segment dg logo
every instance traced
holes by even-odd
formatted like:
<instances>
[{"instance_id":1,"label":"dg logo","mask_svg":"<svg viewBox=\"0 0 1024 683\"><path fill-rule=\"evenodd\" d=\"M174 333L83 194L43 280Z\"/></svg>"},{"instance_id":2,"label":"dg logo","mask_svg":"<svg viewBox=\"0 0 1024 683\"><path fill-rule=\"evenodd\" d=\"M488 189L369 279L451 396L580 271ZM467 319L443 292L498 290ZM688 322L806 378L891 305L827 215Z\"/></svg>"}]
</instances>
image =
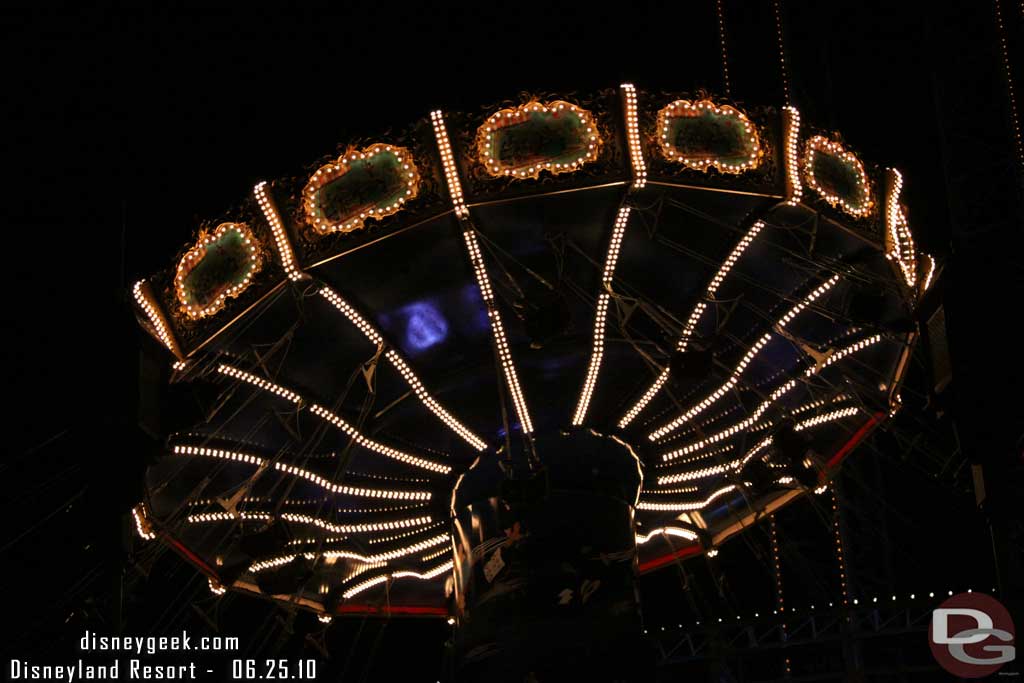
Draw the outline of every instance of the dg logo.
<instances>
[{"instance_id":1,"label":"dg logo","mask_svg":"<svg viewBox=\"0 0 1024 683\"><path fill-rule=\"evenodd\" d=\"M961 678L979 678L995 674L1003 665L1015 660L1015 629L1009 613L1002 604L990 596L978 593L961 593L946 600L933 613L929 631L929 643L933 654L940 665L950 673Z\"/></svg>"}]
</instances>

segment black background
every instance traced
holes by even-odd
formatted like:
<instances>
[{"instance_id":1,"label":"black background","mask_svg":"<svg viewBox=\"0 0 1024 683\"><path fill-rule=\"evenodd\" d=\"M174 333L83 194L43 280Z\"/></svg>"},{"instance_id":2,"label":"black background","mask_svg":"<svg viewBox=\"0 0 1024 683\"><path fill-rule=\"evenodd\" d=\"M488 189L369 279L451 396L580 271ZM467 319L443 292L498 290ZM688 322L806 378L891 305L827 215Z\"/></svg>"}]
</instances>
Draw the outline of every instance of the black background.
<instances>
[{"instance_id":1,"label":"black background","mask_svg":"<svg viewBox=\"0 0 1024 683\"><path fill-rule=\"evenodd\" d=\"M454 7L384 3L276 10L5 10L0 14L3 81L3 273L5 455L1 471L5 502L0 556L9 603L4 620L23 636L7 643L12 657L67 647L86 624L114 629L110 610L123 555L120 516L136 500L141 460L123 438L137 411L139 346L143 341L127 305L129 283L166 266L203 217L215 216L247 194L256 181L289 174L350 137L376 134L426 115L431 109L470 110L524 91L566 91L634 83L655 88L723 90L713 1L701 0L654 8L524 3ZM943 281L956 369L952 408L967 457L984 460L1020 456L1019 342L1021 213L1020 167L1015 165L1006 84L991 3L790 2L783 7L793 100L807 120L840 132L864 157L902 169L910 218L919 246L947 264ZM907 543L898 554L900 588L958 588L991 576L985 531L969 494L895 472L891 481ZM726 1L731 93L739 102L781 104L776 32L768 0ZM373 679L389 666L412 666L428 680L440 670L443 624L395 624L375 646L378 625L355 623L332 630L338 646L401 655L401 664L348 662L348 676ZM125 632L141 633L165 612L170 597L161 587L195 585L195 572L170 556L160 566L165 578L134 590L123 610ZM1003 0L1012 55L1020 55L1021 6ZM649 591L679 591L677 578L649 581ZM740 566L729 575L735 584L745 580Z\"/></svg>"}]
</instances>

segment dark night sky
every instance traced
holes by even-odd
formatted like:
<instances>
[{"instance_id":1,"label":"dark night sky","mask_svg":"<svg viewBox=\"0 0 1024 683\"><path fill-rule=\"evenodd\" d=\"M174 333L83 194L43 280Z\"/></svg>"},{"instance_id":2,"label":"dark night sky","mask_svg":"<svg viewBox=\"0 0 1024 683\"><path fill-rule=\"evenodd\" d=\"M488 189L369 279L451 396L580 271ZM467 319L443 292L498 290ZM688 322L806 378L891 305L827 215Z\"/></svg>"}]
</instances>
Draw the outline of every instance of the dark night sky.
<instances>
[{"instance_id":1,"label":"dark night sky","mask_svg":"<svg viewBox=\"0 0 1024 683\"><path fill-rule=\"evenodd\" d=\"M473 108L523 91L602 87L630 80L653 87L722 89L712 2L693 2L650 13L545 10L543 17L521 3L504 11L419 9L406 13L370 6L358 12L313 10L283 16L243 12L82 13L44 14L7 10L3 50L9 74L8 187L8 248L22 255L7 268L18 290L11 319L48 321L40 313L60 310L71 299L80 330L71 325L15 325L8 368L18 373L17 382L64 414L81 403L86 383L108 375L112 348L129 349L134 342L97 331L122 297L121 284L163 268L202 217L215 216L247 194L256 180L289 174L351 136L373 134L418 118L433 108ZM974 102L984 122L946 137L976 136L979 173L1012 172L1004 122L1005 90L997 64L991 12L959 10L924 18L915 8L884 3L839 3L835 6L787 4L787 42L795 102L808 120L839 131L867 158L899 167L907 179L905 192L919 244L932 253L948 255L953 237L934 98ZM732 90L739 101L778 103L781 99L774 29L767 2L728 3ZM25 433L18 445L36 442L48 428ZM81 378L74 388L54 389L70 377Z\"/></svg>"},{"instance_id":2,"label":"dark night sky","mask_svg":"<svg viewBox=\"0 0 1024 683\"><path fill-rule=\"evenodd\" d=\"M127 284L166 266L201 218L215 216L249 193L255 181L290 174L352 136L371 135L423 116L433 108L472 109L525 91L561 91L612 86L628 80L650 88L722 90L712 0L701 0L643 12L623 3L606 10L527 3L456 9L427 4L378 3L354 9L349 3L289 12L53 12L0 9L0 38L4 78L5 348L8 429L3 476L42 487L7 518L20 520L2 534L5 543L89 483L93 492L116 490L126 457L97 446L77 450L28 450L68 428L98 435L134 418L138 334L126 304ZM998 57L990 2L933 4L927 17L920 3L786 1L786 37L794 100L808 121L840 132L866 158L903 170L911 221L921 247L951 263L947 287L960 399L968 446L1008 453L1020 432L1020 413L1005 401L1021 365L1010 360L1018 348L1004 306L1020 283L1020 266L1001 263L1021 245L1020 180L1015 181L1004 77ZM782 104L775 30L768 0L727 1L732 95L742 103ZM70 552L67 566L51 573L59 583L89 562ZM1017 55L1022 19L1016 4L1005 1ZM78 521L81 536L103 536L90 521ZM41 547L29 539L30 549L13 550L23 562Z\"/></svg>"}]
</instances>

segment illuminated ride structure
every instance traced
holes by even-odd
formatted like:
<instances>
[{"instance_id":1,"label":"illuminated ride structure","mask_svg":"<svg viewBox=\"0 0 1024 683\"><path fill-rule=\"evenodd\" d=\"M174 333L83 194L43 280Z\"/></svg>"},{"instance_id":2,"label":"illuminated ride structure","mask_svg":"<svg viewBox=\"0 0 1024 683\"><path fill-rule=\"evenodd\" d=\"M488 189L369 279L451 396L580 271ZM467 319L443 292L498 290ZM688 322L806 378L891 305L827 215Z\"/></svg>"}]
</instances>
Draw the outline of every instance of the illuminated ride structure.
<instances>
[{"instance_id":1,"label":"illuminated ride structure","mask_svg":"<svg viewBox=\"0 0 1024 683\"><path fill-rule=\"evenodd\" d=\"M211 590L253 593L318 613L323 621L347 615L431 616L453 619L457 675L463 679L555 672L567 658L613 676L624 651L643 646L635 577L716 549L783 505L827 489L838 468L868 434L900 409L900 385L916 338L915 305L935 279L935 260L915 249L896 169L873 166L837 135L813 129L793 107L741 109L711 95L643 91L629 84L597 92L534 97L475 115L436 111L399 133L349 143L296 177L260 183L236 209L197 228L197 238L165 270L133 286L139 321L169 353L166 374L166 454L147 470L146 497L133 511L140 535L170 545L208 577Z\"/></svg>"}]
</instances>

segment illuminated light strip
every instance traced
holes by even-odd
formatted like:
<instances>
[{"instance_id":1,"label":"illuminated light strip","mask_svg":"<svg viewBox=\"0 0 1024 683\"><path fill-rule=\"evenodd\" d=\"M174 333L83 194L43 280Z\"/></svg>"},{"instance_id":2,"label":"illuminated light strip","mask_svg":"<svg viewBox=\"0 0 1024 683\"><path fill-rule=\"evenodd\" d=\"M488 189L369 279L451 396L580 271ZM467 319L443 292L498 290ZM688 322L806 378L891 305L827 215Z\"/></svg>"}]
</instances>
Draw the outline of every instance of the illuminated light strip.
<instances>
[{"instance_id":1,"label":"illuminated light strip","mask_svg":"<svg viewBox=\"0 0 1024 683\"><path fill-rule=\"evenodd\" d=\"M353 308L336 293L330 288L325 286L319 289L318 293L333 305L375 345L379 346L383 343L383 339L372 324L367 321Z\"/></svg>"},{"instance_id":2,"label":"illuminated light strip","mask_svg":"<svg viewBox=\"0 0 1024 683\"><path fill-rule=\"evenodd\" d=\"M663 460L668 461L690 454L712 444L729 437L755 424L770 406L797 385L797 380L793 379L773 391L769 398L761 403L749 417L722 431L681 448L663 454ZM804 377L809 377L814 375L838 361L881 340L881 335L875 335L855 343L833 354L820 363L808 368L804 373Z\"/></svg>"},{"instance_id":3,"label":"illuminated light strip","mask_svg":"<svg viewBox=\"0 0 1024 683\"><path fill-rule=\"evenodd\" d=\"M786 170L786 191L787 195L786 204L794 206L799 204L803 196L803 190L799 160L799 147L801 118L798 110L791 106L785 106L783 110L784 136L785 140L784 159Z\"/></svg>"},{"instance_id":4,"label":"illuminated light strip","mask_svg":"<svg viewBox=\"0 0 1024 683\"><path fill-rule=\"evenodd\" d=\"M432 493L425 491L401 491L366 488L335 484L326 478L299 467L279 462L272 462L273 469L305 479L332 493L364 497L400 500L430 500ZM182 445L174 445L171 451L178 455L184 455L212 457L246 463L262 468L271 465L266 459L244 453L213 448Z\"/></svg>"},{"instance_id":5,"label":"illuminated light strip","mask_svg":"<svg viewBox=\"0 0 1024 683\"><path fill-rule=\"evenodd\" d=\"M429 525L425 528L414 529L391 535L380 537L371 537L367 540L369 544L379 544L394 541L414 535L423 533L432 529L438 528L444 525L444 522L440 522Z\"/></svg>"},{"instance_id":6,"label":"illuminated light strip","mask_svg":"<svg viewBox=\"0 0 1024 683\"><path fill-rule=\"evenodd\" d=\"M136 529L140 537L145 540L154 540L158 535L152 531L151 526L146 518L145 513L144 504L140 504L132 508L132 514L136 525Z\"/></svg>"},{"instance_id":7,"label":"illuminated light strip","mask_svg":"<svg viewBox=\"0 0 1024 683\"><path fill-rule=\"evenodd\" d=\"M424 580L432 579L452 569L454 562L450 560L445 563L423 573L408 571L401 571L390 574L385 574L368 579L358 584L347 590L342 594L344 599L348 599L364 591L373 586L377 585L386 581L390 578L399 578L412 577Z\"/></svg>"},{"instance_id":8,"label":"illuminated light strip","mask_svg":"<svg viewBox=\"0 0 1024 683\"><path fill-rule=\"evenodd\" d=\"M375 453L430 471L446 474L451 471L451 467L424 459L387 446L364 436L351 425L338 416L317 404L312 404L309 408L310 412L333 425L355 440L357 444ZM251 384L301 406L304 402L301 396L292 391L234 367L222 364L218 368L218 372Z\"/></svg>"},{"instance_id":9,"label":"illuminated light strip","mask_svg":"<svg viewBox=\"0 0 1024 683\"><path fill-rule=\"evenodd\" d=\"M528 435L533 432L533 425L520 386L508 343L478 243L471 224L467 222L463 226L463 235L480 291L488 310L488 316L500 362L512 401L524 433ZM451 145L445 126L443 116L439 109L430 113L450 195L456 215L460 220L469 218L469 210L465 203Z\"/></svg>"},{"instance_id":10,"label":"illuminated light strip","mask_svg":"<svg viewBox=\"0 0 1024 683\"><path fill-rule=\"evenodd\" d=\"M696 486L686 486L684 487L680 487L668 489L651 490L647 493L669 495L667 494L696 493L700 488Z\"/></svg>"},{"instance_id":11,"label":"illuminated light strip","mask_svg":"<svg viewBox=\"0 0 1024 683\"><path fill-rule=\"evenodd\" d=\"M730 253L718 270L705 290L705 299L711 299L730 271L746 249L765 225L763 221L758 220L748 231ZM619 429L624 428L641 412L660 390L668 379L670 371L667 365L654 382L643 395L626 413L620 420L618 424ZM685 351L700 319L707 307L705 301L700 301L694 307L684 327L677 345L677 350L681 352Z\"/></svg>"},{"instance_id":12,"label":"illuminated light strip","mask_svg":"<svg viewBox=\"0 0 1024 683\"><path fill-rule=\"evenodd\" d=\"M424 508L425 504L421 503L416 503L408 505L390 505L379 508L337 508L336 512L343 514L371 514ZM326 496L322 498L302 499L287 499L283 501L284 505L292 506L309 505L319 505L330 501ZM212 505L219 505L220 501L213 499L199 499L188 503L190 508L197 508ZM247 504L273 502L271 497L252 497L246 496L240 501ZM348 474L357 474L352 471Z\"/></svg>"},{"instance_id":13,"label":"illuminated light strip","mask_svg":"<svg viewBox=\"0 0 1024 683\"><path fill-rule=\"evenodd\" d=\"M684 455L688 455L709 445L727 438L755 424L769 407L776 401L797 385L797 380L790 380L772 393L770 397L760 404L749 417L711 436L693 443L685 447L668 452L663 455L663 460L668 461L675 459Z\"/></svg>"},{"instance_id":14,"label":"illuminated light strip","mask_svg":"<svg viewBox=\"0 0 1024 683\"><path fill-rule=\"evenodd\" d=\"M925 253L922 255L929 260L929 268L922 287L922 292L927 291L931 284L936 267L936 259L929 254Z\"/></svg>"},{"instance_id":15,"label":"illuminated light strip","mask_svg":"<svg viewBox=\"0 0 1024 683\"><path fill-rule=\"evenodd\" d=\"M451 472L451 467L418 457L390 447L364 436L351 425L338 416L317 404L312 404L309 409L311 413L330 423L349 436L359 445L371 451L407 464L438 473L446 474Z\"/></svg>"},{"instance_id":16,"label":"illuminated light strip","mask_svg":"<svg viewBox=\"0 0 1024 683\"><path fill-rule=\"evenodd\" d=\"M886 200L886 211L887 235L890 248L886 254L888 258L896 260L909 287L913 288L916 283L916 257L913 239L907 224L905 213L899 203L903 182L902 174L896 169L890 169L890 185Z\"/></svg>"},{"instance_id":17,"label":"illuminated light strip","mask_svg":"<svg viewBox=\"0 0 1024 683\"><path fill-rule=\"evenodd\" d=\"M1024 170L1024 141L1022 135L1016 95L1014 88L1009 46L1007 40L1007 34L1003 21L1000 0L995 0L994 7L1000 45L1000 54L1005 72L1013 131L1018 163L1020 167ZM1020 12L1024 19L1024 3L1020 3Z\"/></svg>"},{"instance_id":18,"label":"illuminated light strip","mask_svg":"<svg viewBox=\"0 0 1024 683\"><path fill-rule=\"evenodd\" d=\"M167 349L181 360L182 354L168 323L162 312L152 297L144 280L140 280L134 284L132 291L135 301L145 313L147 318L152 325L157 336Z\"/></svg>"},{"instance_id":19,"label":"illuminated light strip","mask_svg":"<svg viewBox=\"0 0 1024 683\"><path fill-rule=\"evenodd\" d=\"M810 418L801 422L794 426L794 431L801 431L826 423L835 421L858 414L859 410L856 406L837 410Z\"/></svg>"},{"instance_id":20,"label":"illuminated light strip","mask_svg":"<svg viewBox=\"0 0 1024 683\"><path fill-rule=\"evenodd\" d=\"M451 552L450 548L442 548L427 555L421 557L421 561L425 562L433 560L438 558L447 553Z\"/></svg>"},{"instance_id":21,"label":"illuminated light strip","mask_svg":"<svg viewBox=\"0 0 1024 683\"><path fill-rule=\"evenodd\" d=\"M901 208L898 213L898 219L896 223L896 232L898 236L901 247L896 257L909 287L913 287L916 283L917 279L916 259L914 243L905 214Z\"/></svg>"},{"instance_id":22,"label":"illuminated light strip","mask_svg":"<svg viewBox=\"0 0 1024 683\"><path fill-rule=\"evenodd\" d=\"M848 394L839 394L833 398L827 399L816 400L798 407L791 411L792 415L796 415L831 404L842 402L851 398Z\"/></svg>"},{"instance_id":23,"label":"illuminated light strip","mask_svg":"<svg viewBox=\"0 0 1024 683\"><path fill-rule=\"evenodd\" d=\"M312 516L292 513L283 513L279 517L286 521L311 525L335 533L349 534L354 533L364 533L427 525L431 522L431 518L427 516L382 522L339 525ZM230 521L238 519L267 521L273 518L271 514L263 512L240 511L236 513L222 512L201 513L189 515L186 520L192 524L211 522Z\"/></svg>"},{"instance_id":24,"label":"illuminated light strip","mask_svg":"<svg viewBox=\"0 0 1024 683\"><path fill-rule=\"evenodd\" d=\"M212 512L191 514L186 518L189 523L193 524L209 522L228 521L239 519L246 520L268 520L272 518L271 514L260 512L240 511L236 513L222 512Z\"/></svg>"},{"instance_id":25,"label":"illuminated light strip","mask_svg":"<svg viewBox=\"0 0 1024 683\"><path fill-rule=\"evenodd\" d=\"M614 273L620 253L625 231L627 225L631 210L629 206L624 206L619 209L615 222L612 235L607 254L602 279L602 284L606 287L610 287L613 281Z\"/></svg>"},{"instance_id":26,"label":"illuminated light strip","mask_svg":"<svg viewBox=\"0 0 1024 683\"><path fill-rule=\"evenodd\" d=\"M702 501L667 503L659 503L648 501L640 501L637 506L637 510L662 511L689 511L698 510L708 505L717 499L737 489L737 486L730 484L714 492Z\"/></svg>"},{"instance_id":27,"label":"illuminated light strip","mask_svg":"<svg viewBox=\"0 0 1024 683\"><path fill-rule=\"evenodd\" d=\"M443 422L448 427L478 451L484 451L487 447L486 443L456 419L431 396L422 383L397 350L391 348L385 353L385 357L398 371L424 406ZM318 293L333 305L375 345L379 346L384 342L383 338L373 325L364 318L338 294L328 287L323 286Z\"/></svg>"},{"instance_id":28,"label":"illuminated light strip","mask_svg":"<svg viewBox=\"0 0 1024 683\"><path fill-rule=\"evenodd\" d=\"M835 492L829 489L832 499L833 521L833 528L836 545L836 552L840 573L840 580L843 597L843 604L848 606L850 598L850 592L847 577L846 563L843 551L843 547L838 502Z\"/></svg>"},{"instance_id":29,"label":"illuminated light strip","mask_svg":"<svg viewBox=\"0 0 1024 683\"><path fill-rule=\"evenodd\" d=\"M807 369L803 375L808 378L844 358L860 350L879 342L882 338L880 334L876 334L853 344L829 356L821 363Z\"/></svg>"},{"instance_id":30,"label":"illuminated light strip","mask_svg":"<svg viewBox=\"0 0 1024 683\"><path fill-rule=\"evenodd\" d=\"M677 462L669 463L660 463L655 466L659 468L675 467L680 465L707 459L713 456L732 450L732 445L726 445L707 452L702 452L688 458L683 458Z\"/></svg>"},{"instance_id":31,"label":"illuminated light strip","mask_svg":"<svg viewBox=\"0 0 1024 683\"><path fill-rule=\"evenodd\" d=\"M247 571L256 573L288 564L297 559L301 555L288 555L267 560L260 561L252 564ZM301 556L311 560L315 559L315 555L311 553L306 553Z\"/></svg>"},{"instance_id":32,"label":"illuminated light strip","mask_svg":"<svg viewBox=\"0 0 1024 683\"><path fill-rule=\"evenodd\" d=\"M774 515L769 516L770 540L773 559L773 566L775 578L776 596L776 607L781 613L785 609L782 589L781 568L781 563L779 550L777 529ZM788 658L787 660L787 669L788 667Z\"/></svg>"},{"instance_id":33,"label":"illuminated light strip","mask_svg":"<svg viewBox=\"0 0 1024 683\"><path fill-rule=\"evenodd\" d=\"M783 613L785 608L781 570L781 561L778 544L778 537L775 516L771 515L769 518L771 547L773 558L773 570L775 581L776 608L779 613ZM791 663L790 659L787 655L784 660L785 670L787 677L791 674ZM780 627L784 639L788 636L785 622L781 622Z\"/></svg>"},{"instance_id":34,"label":"illuminated light strip","mask_svg":"<svg viewBox=\"0 0 1024 683\"><path fill-rule=\"evenodd\" d=\"M755 456L773 443L773 437L768 436L761 441L744 456L731 462L690 471L657 477L657 485L660 486L710 477L743 467Z\"/></svg>"},{"instance_id":35,"label":"illuminated light strip","mask_svg":"<svg viewBox=\"0 0 1024 683\"><path fill-rule=\"evenodd\" d=\"M625 101L625 117L627 142L630 154L630 158L633 177L633 182L632 186L635 191L641 189L647 184L647 172L643 154L641 139L639 130L637 97L636 90L633 84L626 83L621 85Z\"/></svg>"},{"instance_id":36,"label":"illuminated light strip","mask_svg":"<svg viewBox=\"0 0 1024 683\"><path fill-rule=\"evenodd\" d=\"M651 540L654 536L658 535L675 536L684 538L692 541L697 540L698 536L696 533L688 529L676 527L660 527L650 531L646 535L635 534L635 541L638 546L646 543Z\"/></svg>"},{"instance_id":37,"label":"illuminated light strip","mask_svg":"<svg viewBox=\"0 0 1024 683\"><path fill-rule=\"evenodd\" d=\"M412 545L375 555L365 556L354 552L342 550L323 551L320 556L324 558L349 559L368 564L374 564L384 562L419 552L446 542L450 540L450 535L442 534ZM257 562L249 567L249 571L256 573L292 562L300 555L292 554ZM315 559L316 555L312 553L303 553L301 556L311 560Z\"/></svg>"},{"instance_id":38,"label":"illuminated light strip","mask_svg":"<svg viewBox=\"0 0 1024 683\"><path fill-rule=\"evenodd\" d=\"M792 308L779 320L778 325L780 328L784 328L798 315L817 299L830 290L838 281L840 276L836 273L830 279L823 283L809 294L806 298Z\"/></svg>"},{"instance_id":39,"label":"illuminated light strip","mask_svg":"<svg viewBox=\"0 0 1024 683\"><path fill-rule=\"evenodd\" d=\"M790 99L788 77L786 65L784 39L782 27L781 0L773 0L773 5L778 44L782 83L784 94L784 101L788 106Z\"/></svg>"},{"instance_id":40,"label":"illuminated light strip","mask_svg":"<svg viewBox=\"0 0 1024 683\"><path fill-rule=\"evenodd\" d=\"M299 395L281 386L252 374L234 367L225 364L221 364L217 367L219 373L245 382L265 391L268 391L297 405L302 405L303 401Z\"/></svg>"},{"instance_id":41,"label":"illuminated light strip","mask_svg":"<svg viewBox=\"0 0 1024 683\"><path fill-rule=\"evenodd\" d=\"M462 232L482 297L487 307L491 327L503 372L518 418L525 434L533 433L533 427L524 396L521 390L511 353L483 259L476 237L470 225Z\"/></svg>"},{"instance_id":42,"label":"illuminated light strip","mask_svg":"<svg viewBox=\"0 0 1024 683\"><path fill-rule=\"evenodd\" d=\"M440 154L449 192L456 216L461 217L467 217L469 213L468 208L465 203L457 168L449 138L446 129L442 112L438 109L430 113L431 119Z\"/></svg>"},{"instance_id":43,"label":"illuminated light strip","mask_svg":"<svg viewBox=\"0 0 1024 683\"><path fill-rule=\"evenodd\" d=\"M358 560L365 563L371 563L384 562L419 552L447 542L451 539L447 532L428 539L400 548L366 557L346 551L328 551L324 553L324 557L332 557Z\"/></svg>"},{"instance_id":44,"label":"illuminated light strip","mask_svg":"<svg viewBox=\"0 0 1024 683\"><path fill-rule=\"evenodd\" d=\"M594 329L593 345L590 362L587 373L572 422L575 427L583 424L596 384L597 377L603 358L603 352L606 318L610 300L610 295L606 293L600 293L597 302Z\"/></svg>"},{"instance_id":45,"label":"illuminated light strip","mask_svg":"<svg viewBox=\"0 0 1024 683\"><path fill-rule=\"evenodd\" d=\"M611 298L610 293L615 271L631 209L627 206L622 206L618 211L605 261L602 282L605 291L600 294L597 300L592 351L589 367L572 422L575 427L583 423L592 397L603 358L605 332L608 310Z\"/></svg>"},{"instance_id":46,"label":"illuminated light strip","mask_svg":"<svg viewBox=\"0 0 1024 683\"><path fill-rule=\"evenodd\" d=\"M356 564L345 574L341 581L342 583L347 582L363 574L367 573L376 569L380 569L386 567L386 563L379 563L375 564Z\"/></svg>"},{"instance_id":47,"label":"illuminated light strip","mask_svg":"<svg viewBox=\"0 0 1024 683\"><path fill-rule=\"evenodd\" d=\"M268 191L266 181L262 181L255 186L253 191L258 204L265 218L270 225L278 255L282 266L288 278L292 281L302 279L304 275L297 265L294 252L281 218L273 199Z\"/></svg>"},{"instance_id":48,"label":"illuminated light strip","mask_svg":"<svg viewBox=\"0 0 1024 683\"><path fill-rule=\"evenodd\" d=\"M722 0L716 0L716 7L722 64L724 83L724 90L726 97L731 97L728 66L727 41L725 30L725 24L724 13L722 5Z\"/></svg>"},{"instance_id":49,"label":"illuminated light strip","mask_svg":"<svg viewBox=\"0 0 1024 683\"><path fill-rule=\"evenodd\" d=\"M772 339L772 333L768 332L755 342L737 364L727 381L709 395L686 412L648 435L648 440L655 441L672 432L710 407L728 393L738 382L740 377L749 364ZM839 280L840 275L836 274L815 289L806 297L787 311L776 323L777 328L783 329L800 313L816 300L832 288Z\"/></svg>"},{"instance_id":50,"label":"illuminated light strip","mask_svg":"<svg viewBox=\"0 0 1024 683\"><path fill-rule=\"evenodd\" d=\"M432 521L429 516L423 516L385 522L376 522L338 525L324 520L307 515L292 513L284 513L279 516L286 521L312 525L330 532L346 534L353 533L363 533L390 530L415 526L424 526Z\"/></svg>"},{"instance_id":51,"label":"illuminated light strip","mask_svg":"<svg viewBox=\"0 0 1024 683\"><path fill-rule=\"evenodd\" d=\"M898 241L896 230L896 225L900 211L899 200L903 183L902 174L896 169L890 169L891 174L889 191L887 195L886 207L887 225L894 249L898 252L901 246Z\"/></svg>"},{"instance_id":52,"label":"illuminated light strip","mask_svg":"<svg viewBox=\"0 0 1024 683\"><path fill-rule=\"evenodd\" d=\"M479 452L487 449L486 443L451 415L429 394L423 384L396 350L390 348L384 355L399 372L424 406L443 422L448 427Z\"/></svg>"},{"instance_id":53,"label":"illuminated light strip","mask_svg":"<svg viewBox=\"0 0 1024 683\"><path fill-rule=\"evenodd\" d=\"M663 426L648 434L648 439L653 442L670 433L711 406L732 389L738 381L740 376L753 359L772 338L771 332L763 334L748 350L741 359L727 381L690 409Z\"/></svg>"},{"instance_id":54,"label":"illuminated light strip","mask_svg":"<svg viewBox=\"0 0 1024 683\"><path fill-rule=\"evenodd\" d=\"M334 509L336 513L349 515L364 514L390 513L399 511L421 509L425 507L426 503L414 503L407 505L389 505L378 508L362 508L340 507ZM287 499L283 501L284 505L290 506L317 505L328 503L329 497L314 499ZM211 505L220 505L220 501L213 499L189 502L189 508L199 508ZM240 501L247 504L273 502L270 497L245 497Z\"/></svg>"},{"instance_id":55,"label":"illuminated light strip","mask_svg":"<svg viewBox=\"0 0 1024 683\"><path fill-rule=\"evenodd\" d=\"M226 593L227 589L219 583L208 577L208 585L211 592L216 595L222 595Z\"/></svg>"},{"instance_id":56,"label":"illuminated light strip","mask_svg":"<svg viewBox=\"0 0 1024 683\"><path fill-rule=\"evenodd\" d=\"M754 457L759 454L759 453L773 444L773 436L768 436L752 448L743 458L739 460L736 466L738 470L744 466Z\"/></svg>"},{"instance_id":57,"label":"illuminated light strip","mask_svg":"<svg viewBox=\"0 0 1024 683\"><path fill-rule=\"evenodd\" d=\"M286 545L300 545L312 543L331 543L344 541L349 537L345 536L340 536L336 537L330 537L322 539L318 538L311 538L293 539L287 542Z\"/></svg>"}]
</instances>

